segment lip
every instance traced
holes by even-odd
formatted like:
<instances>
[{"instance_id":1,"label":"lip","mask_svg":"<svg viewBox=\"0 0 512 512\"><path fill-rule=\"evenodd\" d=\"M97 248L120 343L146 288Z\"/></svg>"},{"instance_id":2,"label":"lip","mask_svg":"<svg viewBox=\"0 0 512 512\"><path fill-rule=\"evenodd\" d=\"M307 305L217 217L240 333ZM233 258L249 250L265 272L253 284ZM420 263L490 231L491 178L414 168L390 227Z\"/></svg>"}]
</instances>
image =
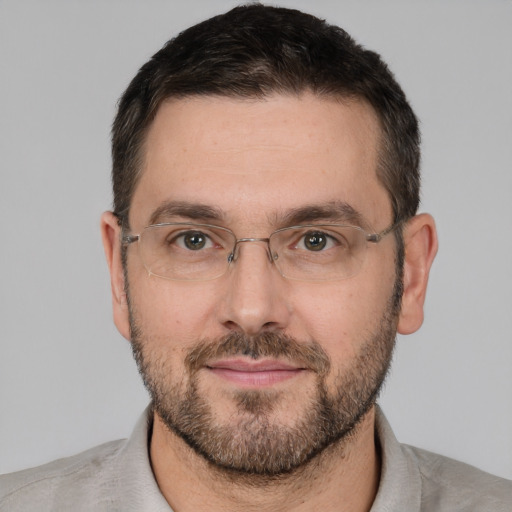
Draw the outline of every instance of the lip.
<instances>
[{"instance_id":1,"label":"lip","mask_svg":"<svg viewBox=\"0 0 512 512\"><path fill-rule=\"evenodd\" d=\"M276 360L263 360L225 359L206 364L206 369L213 374L222 379L230 382L239 386L252 388L267 387L294 378L303 373L307 369L291 364Z\"/></svg>"}]
</instances>

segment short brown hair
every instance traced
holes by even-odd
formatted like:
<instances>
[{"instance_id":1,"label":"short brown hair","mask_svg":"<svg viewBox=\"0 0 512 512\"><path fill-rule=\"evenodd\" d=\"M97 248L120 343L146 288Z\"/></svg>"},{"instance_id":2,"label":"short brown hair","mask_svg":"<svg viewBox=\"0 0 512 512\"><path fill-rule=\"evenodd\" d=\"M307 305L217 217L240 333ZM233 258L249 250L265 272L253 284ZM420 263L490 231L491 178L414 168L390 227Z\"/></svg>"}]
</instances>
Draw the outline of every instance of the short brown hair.
<instances>
[{"instance_id":1,"label":"short brown hair","mask_svg":"<svg viewBox=\"0 0 512 512\"><path fill-rule=\"evenodd\" d=\"M211 95L245 98L265 97L273 93L294 94L309 91L319 96L362 99L371 105L377 114L382 132L378 178L389 193L396 222L413 216L418 209L420 180L419 167L420 158L418 122L402 90L379 55L360 46L342 29L308 14L295 10L253 4L235 8L224 14L211 18L188 29L166 43L140 70L121 97L112 130L112 139L114 212L126 227L132 197L143 166L143 146L147 132L161 103L169 98Z\"/></svg>"}]
</instances>

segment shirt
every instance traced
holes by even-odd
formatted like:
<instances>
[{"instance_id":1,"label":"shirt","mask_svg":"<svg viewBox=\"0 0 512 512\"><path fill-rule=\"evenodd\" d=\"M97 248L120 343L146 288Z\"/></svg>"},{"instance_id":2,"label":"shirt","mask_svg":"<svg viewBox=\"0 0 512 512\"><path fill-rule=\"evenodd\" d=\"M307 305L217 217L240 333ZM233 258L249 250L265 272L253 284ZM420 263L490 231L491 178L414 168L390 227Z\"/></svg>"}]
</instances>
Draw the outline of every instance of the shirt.
<instances>
[{"instance_id":1,"label":"shirt","mask_svg":"<svg viewBox=\"0 0 512 512\"><path fill-rule=\"evenodd\" d=\"M39 467L5 475L0 477L0 511L11 512L117 511L122 512L136 511L173 512L161 493L152 472L148 450L148 438L152 425L152 413L149 407L138 421L129 439L110 442L71 457L58 460ZM512 512L512 481L499 478L457 461L413 447L399 444L382 412L377 406L376 417L376 438L380 447L382 464L379 488L371 512Z\"/></svg>"}]
</instances>

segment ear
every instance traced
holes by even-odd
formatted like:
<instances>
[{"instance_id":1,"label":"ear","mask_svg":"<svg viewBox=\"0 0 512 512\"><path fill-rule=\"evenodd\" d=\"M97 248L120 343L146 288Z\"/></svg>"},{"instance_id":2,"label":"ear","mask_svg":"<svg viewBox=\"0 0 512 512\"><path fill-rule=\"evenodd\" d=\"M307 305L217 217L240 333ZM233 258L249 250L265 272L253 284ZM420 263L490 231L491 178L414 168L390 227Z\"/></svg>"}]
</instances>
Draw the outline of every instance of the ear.
<instances>
[{"instance_id":1,"label":"ear","mask_svg":"<svg viewBox=\"0 0 512 512\"><path fill-rule=\"evenodd\" d=\"M115 215L111 212L105 212L101 218L101 232L104 249L110 273L113 311L114 322L120 333L128 340L130 340L130 327L127 300L125 291L124 274L121 257L121 228Z\"/></svg>"},{"instance_id":2,"label":"ear","mask_svg":"<svg viewBox=\"0 0 512 512\"><path fill-rule=\"evenodd\" d=\"M404 230L405 257L404 266L404 290L401 309L397 329L400 334L409 334L415 332L422 325L424 316L423 308L430 269L438 248L438 242L434 219L429 214L420 214L409 220Z\"/></svg>"}]
</instances>

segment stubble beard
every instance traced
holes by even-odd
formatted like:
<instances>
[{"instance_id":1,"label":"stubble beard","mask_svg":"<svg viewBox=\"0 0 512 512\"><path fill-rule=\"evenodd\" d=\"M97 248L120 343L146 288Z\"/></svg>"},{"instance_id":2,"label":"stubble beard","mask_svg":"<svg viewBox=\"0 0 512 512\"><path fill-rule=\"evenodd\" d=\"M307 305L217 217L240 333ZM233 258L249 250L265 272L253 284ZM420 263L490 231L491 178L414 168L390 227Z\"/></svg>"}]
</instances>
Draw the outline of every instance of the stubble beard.
<instances>
[{"instance_id":1,"label":"stubble beard","mask_svg":"<svg viewBox=\"0 0 512 512\"><path fill-rule=\"evenodd\" d=\"M153 407L168 429L182 439L196 452L216 468L232 475L258 475L268 478L284 476L304 467L328 447L347 439L376 401L390 366L396 335L396 324L400 301L396 284L393 296L375 331L366 334L366 338L349 369L337 374L331 392L327 385L327 377L332 371L330 358L316 341L300 342L281 333L270 332L250 337L236 332L215 340L201 340L191 349L185 359L186 383L173 382L169 363L163 355L150 350L151 344L144 334L129 300L133 352L140 372L151 397ZM241 355L255 359L266 357L284 358L304 366L314 373L316 382L313 392L292 425L279 424L279 415L272 415L286 397L273 390L239 390L231 395L238 415L222 421L215 414L215 409L201 392L198 372L211 357L232 357Z\"/></svg>"}]
</instances>

